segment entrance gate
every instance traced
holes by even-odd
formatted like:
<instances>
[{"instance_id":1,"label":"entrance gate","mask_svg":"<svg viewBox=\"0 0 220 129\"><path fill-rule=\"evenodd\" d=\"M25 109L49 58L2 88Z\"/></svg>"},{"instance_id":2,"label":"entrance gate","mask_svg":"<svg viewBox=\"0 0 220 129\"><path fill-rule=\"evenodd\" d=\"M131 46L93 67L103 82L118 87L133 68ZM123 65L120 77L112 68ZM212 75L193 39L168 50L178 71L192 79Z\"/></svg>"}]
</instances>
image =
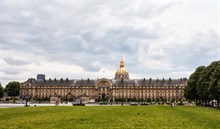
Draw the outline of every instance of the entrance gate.
<instances>
[{"instance_id":1,"label":"entrance gate","mask_svg":"<svg viewBox=\"0 0 220 129\"><path fill-rule=\"evenodd\" d=\"M111 95L111 91L112 83L108 80L103 78L103 79L98 80L96 84L97 89L98 93L98 99L101 100L105 101L109 100Z\"/></svg>"}]
</instances>

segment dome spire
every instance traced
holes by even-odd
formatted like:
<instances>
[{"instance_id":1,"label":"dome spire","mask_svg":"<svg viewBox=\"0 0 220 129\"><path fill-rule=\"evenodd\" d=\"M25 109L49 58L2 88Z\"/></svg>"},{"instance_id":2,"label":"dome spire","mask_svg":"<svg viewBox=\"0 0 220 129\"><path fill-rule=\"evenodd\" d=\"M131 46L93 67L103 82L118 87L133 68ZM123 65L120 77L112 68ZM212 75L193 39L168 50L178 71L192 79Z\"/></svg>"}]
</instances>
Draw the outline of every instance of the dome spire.
<instances>
[{"instance_id":1,"label":"dome spire","mask_svg":"<svg viewBox=\"0 0 220 129\"><path fill-rule=\"evenodd\" d=\"M121 57L120 66L121 68L124 67L124 63L123 56Z\"/></svg>"},{"instance_id":2,"label":"dome spire","mask_svg":"<svg viewBox=\"0 0 220 129\"><path fill-rule=\"evenodd\" d=\"M121 58L120 62L120 66L117 70L115 74L115 79L129 79L129 74L127 70L124 65L124 61L122 56Z\"/></svg>"}]
</instances>

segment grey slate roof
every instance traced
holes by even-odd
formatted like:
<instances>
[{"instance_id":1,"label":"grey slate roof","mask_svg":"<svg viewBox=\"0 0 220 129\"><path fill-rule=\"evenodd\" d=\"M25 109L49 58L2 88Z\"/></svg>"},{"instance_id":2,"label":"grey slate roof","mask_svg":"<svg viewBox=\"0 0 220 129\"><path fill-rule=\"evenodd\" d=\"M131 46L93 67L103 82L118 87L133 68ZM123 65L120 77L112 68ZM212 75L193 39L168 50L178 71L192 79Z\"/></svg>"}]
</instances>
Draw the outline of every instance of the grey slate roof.
<instances>
[{"instance_id":1,"label":"grey slate roof","mask_svg":"<svg viewBox=\"0 0 220 129\"><path fill-rule=\"evenodd\" d=\"M77 80L75 84L75 86L95 86L96 82L96 80L92 80L89 79L85 80Z\"/></svg>"},{"instance_id":2,"label":"grey slate roof","mask_svg":"<svg viewBox=\"0 0 220 129\"><path fill-rule=\"evenodd\" d=\"M150 79L152 78L147 79L143 78L145 79L109 79L109 80L112 84L112 86L149 86L167 86L169 85L174 86L182 84L186 84L187 80L186 78L174 79ZM66 79L56 79L40 80L36 80L32 78L33 79L29 79L25 82L23 83L29 83L33 86L49 86L47 85L58 86L94 86L96 85L97 79L84 79L79 80L73 79L72 80Z\"/></svg>"}]
</instances>

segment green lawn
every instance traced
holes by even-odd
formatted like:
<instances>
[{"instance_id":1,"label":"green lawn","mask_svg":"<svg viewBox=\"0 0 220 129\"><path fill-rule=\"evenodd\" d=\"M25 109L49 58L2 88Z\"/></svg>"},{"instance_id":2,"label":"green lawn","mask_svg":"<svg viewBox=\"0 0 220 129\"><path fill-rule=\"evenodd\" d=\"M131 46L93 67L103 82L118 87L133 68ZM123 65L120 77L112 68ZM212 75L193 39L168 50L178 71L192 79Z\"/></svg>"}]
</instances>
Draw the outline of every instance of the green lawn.
<instances>
[{"instance_id":1,"label":"green lawn","mask_svg":"<svg viewBox=\"0 0 220 129\"><path fill-rule=\"evenodd\" d=\"M114 107L110 106L78 107L57 107L29 107L0 109L0 128L5 129L36 129L40 128L49 129L57 128L58 129L62 128L67 129L81 128L83 129L94 128L92 129L101 128L119 128L117 129L125 128L123 129L131 128L135 129L139 128L154 129L220 129L220 110L215 109L211 108L201 107L186 107L180 106L176 107L162 106L134 106Z\"/></svg>"}]
</instances>

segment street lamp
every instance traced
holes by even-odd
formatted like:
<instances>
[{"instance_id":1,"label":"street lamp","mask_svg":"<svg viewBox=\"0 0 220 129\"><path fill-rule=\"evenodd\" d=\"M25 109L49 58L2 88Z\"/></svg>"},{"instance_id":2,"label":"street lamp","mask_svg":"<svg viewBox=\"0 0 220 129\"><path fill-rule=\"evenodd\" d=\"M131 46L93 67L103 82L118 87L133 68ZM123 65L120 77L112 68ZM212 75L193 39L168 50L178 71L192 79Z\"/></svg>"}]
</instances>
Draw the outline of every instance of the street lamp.
<instances>
[{"instance_id":1,"label":"street lamp","mask_svg":"<svg viewBox=\"0 0 220 129\"><path fill-rule=\"evenodd\" d=\"M123 82L122 89L122 99L121 106L123 106L124 96L124 84Z\"/></svg>"},{"instance_id":2,"label":"street lamp","mask_svg":"<svg viewBox=\"0 0 220 129\"><path fill-rule=\"evenodd\" d=\"M13 101L15 105L15 102L16 90L14 88L13 93Z\"/></svg>"},{"instance_id":3,"label":"street lamp","mask_svg":"<svg viewBox=\"0 0 220 129\"><path fill-rule=\"evenodd\" d=\"M25 107L28 107L27 102L28 104L28 98L29 98L27 94L25 97L26 102L25 103Z\"/></svg>"}]
</instances>

